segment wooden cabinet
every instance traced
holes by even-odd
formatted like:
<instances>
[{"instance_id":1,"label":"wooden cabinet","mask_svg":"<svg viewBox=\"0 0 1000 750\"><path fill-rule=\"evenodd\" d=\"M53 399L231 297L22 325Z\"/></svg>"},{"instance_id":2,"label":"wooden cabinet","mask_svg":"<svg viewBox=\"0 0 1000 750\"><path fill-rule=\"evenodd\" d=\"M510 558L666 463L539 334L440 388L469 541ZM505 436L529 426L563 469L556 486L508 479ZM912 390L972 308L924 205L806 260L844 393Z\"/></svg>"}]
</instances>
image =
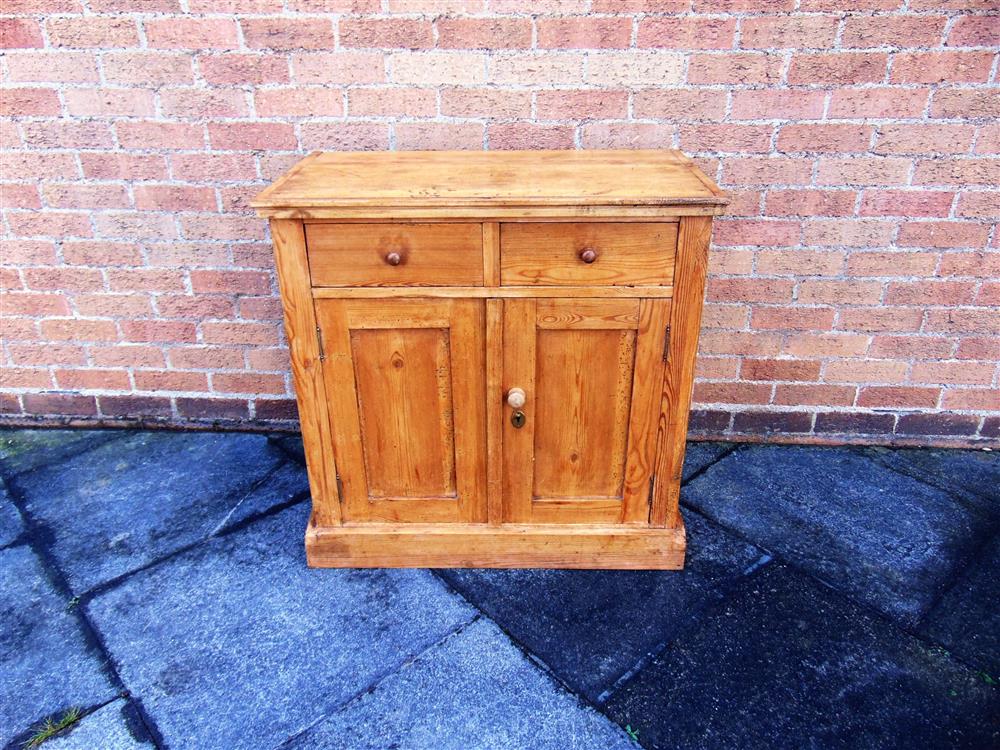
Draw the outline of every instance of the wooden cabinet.
<instances>
[{"instance_id":1,"label":"wooden cabinet","mask_svg":"<svg viewBox=\"0 0 1000 750\"><path fill-rule=\"evenodd\" d=\"M310 155L257 197L253 205L270 220L313 500L313 513L306 535L307 558L315 566L454 566L624 568L680 568L686 542L678 501L712 216L722 211L726 196L685 157L676 151L568 151L564 152L327 153Z\"/></svg>"}]
</instances>

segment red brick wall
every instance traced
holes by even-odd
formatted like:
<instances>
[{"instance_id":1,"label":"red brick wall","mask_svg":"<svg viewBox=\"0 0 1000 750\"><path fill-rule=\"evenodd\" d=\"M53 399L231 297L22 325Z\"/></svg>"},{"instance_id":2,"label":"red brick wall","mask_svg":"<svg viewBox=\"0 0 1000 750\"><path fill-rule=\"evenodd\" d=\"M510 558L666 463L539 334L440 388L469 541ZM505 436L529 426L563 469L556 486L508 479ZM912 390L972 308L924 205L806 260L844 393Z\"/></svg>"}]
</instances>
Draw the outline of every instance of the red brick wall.
<instances>
[{"instance_id":1,"label":"red brick wall","mask_svg":"<svg viewBox=\"0 0 1000 750\"><path fill-rule=\"evenodd\" d=\"M696 394L695 428L707 434L781 434L797 439L963 439L1000 436L998 365L1000 343L1000 247L995 224L1000 206L1000 91L997 68L1000 4L995 0L322 0L3 0L3 288L2 409L7 420L46 415L92 419L237 420L260 425L295 416L266 226L246 208L247 199L309 149L681 147L734 195L730 213L716 228Z\"/></svg>"}]
</instances>

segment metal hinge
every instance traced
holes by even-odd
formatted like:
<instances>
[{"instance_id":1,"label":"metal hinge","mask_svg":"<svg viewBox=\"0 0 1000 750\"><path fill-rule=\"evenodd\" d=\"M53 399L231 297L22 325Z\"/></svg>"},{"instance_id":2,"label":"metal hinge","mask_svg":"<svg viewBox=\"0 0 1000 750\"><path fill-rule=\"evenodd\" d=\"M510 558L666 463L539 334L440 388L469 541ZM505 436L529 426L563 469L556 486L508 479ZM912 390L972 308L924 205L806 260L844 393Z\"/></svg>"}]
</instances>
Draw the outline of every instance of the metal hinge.
<instances>
[{"instance_id":1,"label":"metal hinge","mask_svg":"<svg viewBox=\"0 0 1000 750\"><path fill-rule=\"evenodd\" d=\"M664 337L664 341L662 357L663 361L667 361L669 357L669 352L671 336L671 329L669 325L665 327Z\"/></svg>"},{"instance_id":2,"label":"metal hinge","mask_svg":"<svg viewBox=\"0 0 1000 750\"><path fill-rule=\"evenodd\" d=\"M321 326L317 326L315 330L316 330L316 334L319 353L319 358L320 362L325 361L325 356Z\"/></svg>"}]
</instances>

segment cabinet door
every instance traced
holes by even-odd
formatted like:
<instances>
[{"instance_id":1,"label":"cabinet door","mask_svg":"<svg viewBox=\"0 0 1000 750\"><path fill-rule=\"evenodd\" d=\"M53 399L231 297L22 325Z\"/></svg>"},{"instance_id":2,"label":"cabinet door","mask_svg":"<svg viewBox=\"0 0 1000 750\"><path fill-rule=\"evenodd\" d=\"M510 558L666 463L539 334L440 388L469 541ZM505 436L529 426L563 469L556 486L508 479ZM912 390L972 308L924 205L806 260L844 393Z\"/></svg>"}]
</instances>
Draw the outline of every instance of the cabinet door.
<instances>
[{"instance_id":1,"label":"cabinet door","mask_svg":"<svg viewBox=\"0 0 1000 750\"><path fill-rule=\"evenodd\" d=\"M326 299L315 302L325 353L323 371L340 484L344 522L484 522L486 518L485 491L485 385L484 305L482 300L362 300Z\"/></svg>"},{"instance_id":2,"label":"cabinet door","mask_svg":"<svg viewBox=\"0 0 1000 750\"><path fill-rule=\"evenodd\" d=\"M503 393L519 387L526 393L520 428L512 420L515 409L506 405L503 427L503 497L505 521L519 523L648 523L650 491L664 370L663 353L670 301L665 299L509 299L504 302L503 351Z\"/></svg>"}]
</instances>

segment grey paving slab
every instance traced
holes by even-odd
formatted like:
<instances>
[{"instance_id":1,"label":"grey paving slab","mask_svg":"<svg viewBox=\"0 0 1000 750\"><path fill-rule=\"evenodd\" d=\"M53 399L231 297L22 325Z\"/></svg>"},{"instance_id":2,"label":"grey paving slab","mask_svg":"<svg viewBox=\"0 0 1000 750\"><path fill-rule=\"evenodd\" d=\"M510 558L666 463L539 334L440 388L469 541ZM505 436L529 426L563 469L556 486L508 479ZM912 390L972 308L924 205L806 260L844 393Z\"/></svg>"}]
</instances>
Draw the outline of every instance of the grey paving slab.
<instances>
[{"instance_id":1,"label":"grey paving slab","mask_svg":"<svg viewBox=\"0 0 1000 750\"><path fill-rule=\"evenodd\" d=\"M0 429L0 464L7 474L15 474L33 470L41 466L54 464L94 447L126 436L130 433L120 430L4 429Z\"/></svg>"},{"instance_id":2,"label":"grey paving slab","mask_svg":"<svg viewBox=\"0 0 1000 750\"><path fill-rule=\"evenodd\" d=\"M0 478L0 547L8 545L18 537L24 529L23 519L10 497L4 482Z\"/></svg>"},{"instance_id":3,"label":"grey paving slab","mask_svg":"<svg viewBox=\"0 0 1000 750\"><path fill-rule=\"evenodd\" d=\"M734 448L732 444L723 442L695 441L689 441L686 446L685 457L682 473L682 482L688 481L692 475L700 471Z\"/></svg>"},{"instance_id":4,"label":"grey paving slab","mask_svg":"<svg viewBox=\"0 0 1000 750\"><path fill-rule=\"evenodd\" d=\"M873 447L866 449L866 453L887 466L943 489L977 510L1000 521L1000 452L993 451L921 448L911 449L893 449Z\"/></svg>"},{"instance_id":5,"label":"grey paving slab","mask_svg":"<svg viewBox=\"0 0 1000 750\"><path fill-rule=\"evenodd\" d=\"M89 706L103 703L115 696L116 691L103 668L100 656L88 643L76 614L69 610L67 601L54 590L45 575L41 563L28 546L19 545L0 550L0 747L21 735L45 717L75 706Z\"/></svg>"},{"instance_id":6,"label":"grey paving slab","mask_svg":"<svg viewBox=\"0 0 1000 750\"><path fill-rule=\"evenodd\" d=\"M681 500L731 529L861 601L865 601L910 625L920 618L988 536L991 524L980 514L950 497L945 491L889 469L853 450L802 446L756 446L731 453L685 487Z\"/></svg>"},{"instance_id":7,"label":"grey paving slab","mask_svg":"<svg viewBox=\"0 0 1000 750\"><path fill-rule=\"evenodd\" d=\"M974 748L997 747L1000 740L1000 691L939 650L905 634L886 619L868 613L839 594L788 568L773 565L748 581L702 627L683 636L613 696L607 707L618 723L631 725L646 748L773 750L781 748L865 749Z\"/></svg>"},{"instance_id":8,"label":"grey paving slab","mask_svg":"<svg viewBox=\"0 0 1000 750\"><path fill-rule=\"evenodd\" d=\"M78 723L68 730L46 741L42 746L46 750L147 750L156 747L131 704L122 699L118 699L83 717Z\"/></svg>"},{"instance_id":9,"label":"grey paving slab","mask_svg":"<svg viewBox=\"0 0 1000 750\"><path fill-rule=\"evenodd\" d=\"M197 546L127 578L90 600L86 609L98 627L126 685L138 697L169 747L268 748L303 730L473 617L476 612L426 570L318 570L306 568L302 537L309 509L302 503Z\"/></svg>"},{"instance_id":10,"label":"grey paving slab","mask_svg":"<svg viewBox=\"0 0 1000 750\"><path fill-rule=\"evenodd\" d=\"M206 537L230 519L242 519L249 510L284 501L307 487L304 472L291 472L301 480L297 482L285 473L269 482L265 480L288 459L262 435L160 432L138 432L63 462L56 471L36 471L16 478L28 512L45 524L51 535L51 549L76 593L84 591Z\"/></svg>"},{"instance_id":11,"label":"grey paving slab","mask_svg":"<svg viewBox=\"0 0 1000 750\"><path fill-rule=\"evenodd\" d=\"M988 673L1000 681L1000 536L993 539L975 565L970 567L921 622L920 631L943 645L969 664Z\"/></svg>"},{"instance_id":12,"label":"grey paving slab","mask_svg":"<svg viewBox=\"0 0 1000 750\"><path fill-rule=\"evenodd\" d=\"M632 748L636 747L620 728L564 690L523 655L492 622L481 619L427 651L350 704L290 742L287 747L314 750L428 750L524 750L564 750L568 748Z\"/></svg>"},{"instance_id":13,"label":"grey paving slab","mask_svg":"<svg viewBox=\"0 0 1000 750\"><path fill-rule=\"evenodd\" d=\"M439 573L461 593L539 657L569 686L596 701L616 680L673 637L709 603L720 598L723 590L761 560L763 552L737 539L694 513L687 513L688 550L684 571L630 571L524 570L444 570Z\"/></svg>"}]
</instances>

